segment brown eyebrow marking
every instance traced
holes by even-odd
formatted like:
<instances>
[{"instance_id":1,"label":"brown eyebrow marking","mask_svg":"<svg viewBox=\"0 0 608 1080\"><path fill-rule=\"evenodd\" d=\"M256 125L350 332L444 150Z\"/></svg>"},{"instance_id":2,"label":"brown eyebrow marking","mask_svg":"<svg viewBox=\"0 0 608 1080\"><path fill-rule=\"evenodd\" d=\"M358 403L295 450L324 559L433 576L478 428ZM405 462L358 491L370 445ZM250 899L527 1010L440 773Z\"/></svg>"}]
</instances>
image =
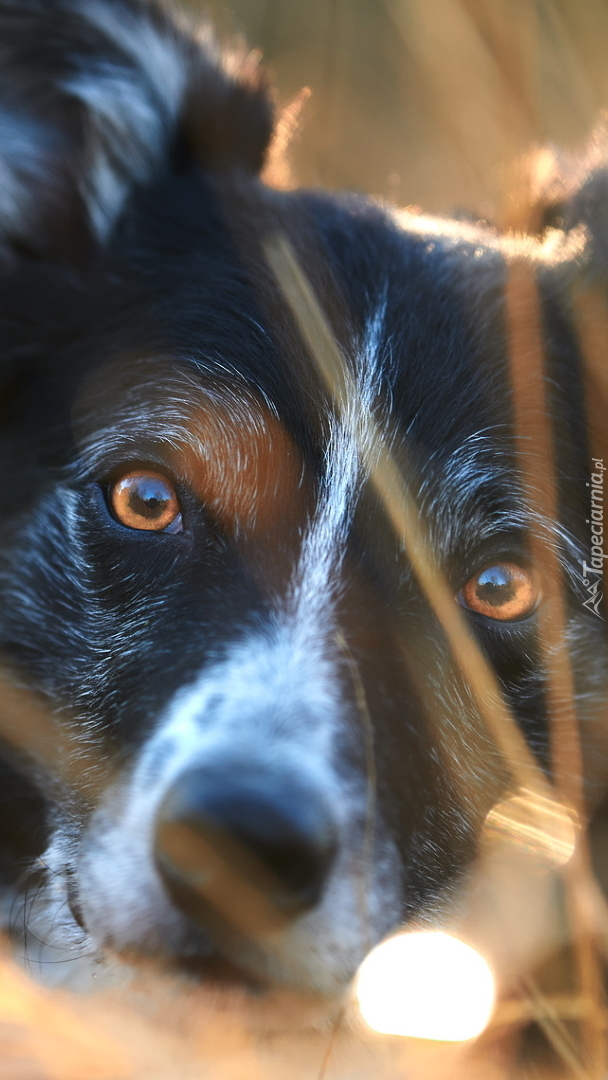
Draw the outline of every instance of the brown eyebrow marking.
<instances>
[{"instance_id":1,"label":"brown eyebrow marking","mask_svg":"<svg viewBox=\"0 0 608 1080\"><path fill-rule=\"evenodd\" d=\"M169 357L135 358L113 358L96 370L82 385L73 414L73 427L76 440L90 468L103 471L109 459L140 460L152 449L176 477L183 479L224 529L239 541L278 534L283 537L297 533L311 508L312 480L307 476L302 453L268 401L234 371L206 371Z\"/></svg>"},{"instance_id":2,"label":"brown eyebrow marking","mask_svg":"<svg viewBox=\"0 0 608 1080\"><path fill-rule=\"evenodd\" d=\"M236 411L233 402L215 401L213 408L200 407L191 418L193 437L181 453L181 466L190 485L202 502L227 531L237 536L273 532L299 513L304 503L304 470L301 453L283 425L263 402L253 399Z\"/></svg>"}]
</instances>

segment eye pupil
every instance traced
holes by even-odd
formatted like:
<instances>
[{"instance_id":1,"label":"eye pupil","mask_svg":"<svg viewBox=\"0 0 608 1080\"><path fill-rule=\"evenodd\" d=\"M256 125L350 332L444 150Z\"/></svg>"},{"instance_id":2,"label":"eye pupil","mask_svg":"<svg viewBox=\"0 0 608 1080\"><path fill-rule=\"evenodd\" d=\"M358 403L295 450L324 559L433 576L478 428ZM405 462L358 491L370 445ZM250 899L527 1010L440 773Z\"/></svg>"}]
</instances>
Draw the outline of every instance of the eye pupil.
<instances>
[{"instance_id":1,"label":"eye pupil","mask_svg":"<svg viewBox=\"0 0 608 1080\"><path fill-rule=\"evenodd\" d=\"M498 606L512 600L516 597L518 589L518 583L509 573L505 566L495 566L482 571L477 578L476 594L480 601L494 606Z\"/></svg>"},{"instance_id":2,"label":"eye pupil","mask_svg":"<svg viewBox=\"0 0 608 1080\"><path fill-rule=\"evenodd\" d=\"M133 512L151 518L159 515L166 507L170 497L170 493L161 491L159 483L148 478L142 478L131 487L129 498L129 505Z\"/></svg>"}]
</instances>

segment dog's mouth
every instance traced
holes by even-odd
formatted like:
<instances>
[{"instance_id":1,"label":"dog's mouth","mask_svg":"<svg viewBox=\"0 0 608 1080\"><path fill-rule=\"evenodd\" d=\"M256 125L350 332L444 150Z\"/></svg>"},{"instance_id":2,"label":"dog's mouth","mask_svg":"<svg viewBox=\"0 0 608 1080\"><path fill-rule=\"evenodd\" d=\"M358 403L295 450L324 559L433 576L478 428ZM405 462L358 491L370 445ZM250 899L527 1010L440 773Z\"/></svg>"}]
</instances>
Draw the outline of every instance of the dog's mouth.
<instances>
[{"instance_id":1,"label":"dog's mouth","mask_svg":"<svg viewBox=\"0 0 608 1080\"><path fill-rule=\"evenodd\" d=\"M131 950L120 950L119 957L128 964L135 967L147 966L152 963L156 968L166 973L187 978L197 984L212 985L218 989L239 990L253 997L260 997L271 988L269 983L226 956L214 947L210 947L209 951L186 954L166 954L152 958ZM69 875L67 882L67 902L75 923L87 934L88 930L73 875Z\"/></svg>"},{"instance_id":2,"label":"dog's mouth","mask_svg":"<svg viewBox=\"0 0 608 1080\"><path fill-rule=\"evenodd\" d=\"M253 997L260 997L270 989L269 985L233 961L223 956L218 952L213 952L207 956L177 957L167 963L167 969L181 976L185 975L198 984L211 984L218 989L237 990L243 991Z\"/></svg>"},{"instance_id":3,"label":"dog's mouth","mask_svg":"<svg viewBox=\"0 0 608 1080\"><path fill-rule=\"evenodd\" d=\"M254 996L260 996L269 988L266 982L215 949L211 949L206 953L183 955L166 955L156 958L155 965L166 972L188 978L199 984L212 984L219 988L238 989ZM74 921L86 934L87 928L75 883L70 876L67 886L68 905ZM150 963L150 957L144 957L129 950L121 950L120 956L130 965L139 966Z\"/></svg>"}]
</instances>

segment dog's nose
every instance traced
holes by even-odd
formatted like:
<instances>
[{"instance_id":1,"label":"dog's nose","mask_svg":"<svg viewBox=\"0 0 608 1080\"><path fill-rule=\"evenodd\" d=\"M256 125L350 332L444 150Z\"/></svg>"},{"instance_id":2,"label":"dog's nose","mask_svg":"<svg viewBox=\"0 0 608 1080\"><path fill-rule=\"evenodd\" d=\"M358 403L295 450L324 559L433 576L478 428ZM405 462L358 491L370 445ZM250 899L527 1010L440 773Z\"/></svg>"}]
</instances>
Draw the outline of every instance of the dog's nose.
<instances>
[{"instance_id":1,"label":"dog's nose","mask_svg":"<svg viewBox=\"0 0 608 1080\"><path fill-rule=\"evenodd\" d=\"M259 772L253 775L245 768L233 764L229 769L200 767L180 774L163 799L156 822L155 853L157 867L174 902L190 917L210 931L236 930L254 936L281 926L319 902L336 850L336 830L324 798L313 786L293 777L285 778Z\"/></svg>"}]
</instances>

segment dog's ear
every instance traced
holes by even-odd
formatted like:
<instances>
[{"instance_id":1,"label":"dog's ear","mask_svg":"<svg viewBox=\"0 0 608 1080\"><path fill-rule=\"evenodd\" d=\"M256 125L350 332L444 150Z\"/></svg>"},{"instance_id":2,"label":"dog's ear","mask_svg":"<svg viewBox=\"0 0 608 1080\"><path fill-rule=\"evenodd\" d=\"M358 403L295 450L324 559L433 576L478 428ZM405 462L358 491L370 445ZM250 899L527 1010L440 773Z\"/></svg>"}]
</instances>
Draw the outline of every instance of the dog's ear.
<instances>
[{"instance_id":1,"label":"dog's ear","mask_svg":"<svg viewBox=\"0 0 608 1080\"><path fill-rule=\"evenodd\" d=\"M580 371L583 381L589 467L594 459L608 460L608 426L605 421L608 405L608 380L606 370L606 356L608 348L608 126L605 121L595 131L585 153L575 156L545 151L540 160L544 184L539 187L542 198L540 215L541 233L550 228L558 229L577 240L572 249L573 261L566 265L565 281L568 295L567 307L572 319L572 334L578 345L580 356Z\"/></svg>"},{"instance_id":2,"label":"dog's ear","mask_svg":"<svg viewBox=\"0 0 608 1080\"><path fill-rule=\"evenodd\" d=\"M261 169L272 131L273 109L266 82L255 61L244 53L222 54L209 32L195 36L180 27L152 0L0 0L0 249L20 248L34 254L75 257L106 241L133 187L152 179L178 144L210 168Z\"/></svg>"},{"instance_id":3,"label":"dog's ear","mask_svg":"<svg viewBox=\"0 0 608 1080\"><path fill-rule=\"evenodd\" d=\"M531 155L526 179L531 195L528 210L529 219L525 224L527 231L542 236L549 229L561 229L567 234L583 229L581 240L585 241L585 264L601 277L608 277L608 121L604 121L596 129L584 153L573 154L546 148Z\"/></svg>"},{"instance_id":4,"label":"dog's ear","mask_svg":"<svg viewBox=\"0 0 608 1080\"><path fill-rule=\"evenodd\" d=\"M608 278L608 160L596 165L586 173L581 182L571 194L564 207L564 225L569 229L581 225L585 227L590 247L590 261L596 271L604 278Z\"/></svg>"}]
</instances>

